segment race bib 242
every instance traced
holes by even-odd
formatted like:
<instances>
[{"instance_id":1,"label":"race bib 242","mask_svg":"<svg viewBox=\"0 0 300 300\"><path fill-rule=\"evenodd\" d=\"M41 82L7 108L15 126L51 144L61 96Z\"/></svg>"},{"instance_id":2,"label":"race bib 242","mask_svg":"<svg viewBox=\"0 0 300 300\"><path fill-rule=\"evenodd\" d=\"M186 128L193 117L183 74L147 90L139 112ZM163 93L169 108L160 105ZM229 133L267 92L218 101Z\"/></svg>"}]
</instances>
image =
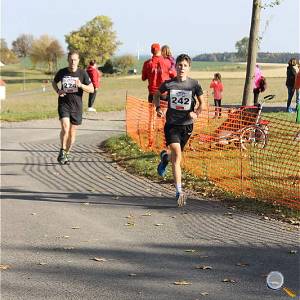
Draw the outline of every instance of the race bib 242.
<instances>
[{"instance_id":1,"label":"race bib 242","mask_svg":"<svg viewBox=\"0 0 300 300\"><path fill-rule=\"evenodd\" d=\"M184 110L186 111L191 109L192 99L192 91L180 90L171 90L170 93L170 108L177 110Z\"/></svg>"}]
</instances>

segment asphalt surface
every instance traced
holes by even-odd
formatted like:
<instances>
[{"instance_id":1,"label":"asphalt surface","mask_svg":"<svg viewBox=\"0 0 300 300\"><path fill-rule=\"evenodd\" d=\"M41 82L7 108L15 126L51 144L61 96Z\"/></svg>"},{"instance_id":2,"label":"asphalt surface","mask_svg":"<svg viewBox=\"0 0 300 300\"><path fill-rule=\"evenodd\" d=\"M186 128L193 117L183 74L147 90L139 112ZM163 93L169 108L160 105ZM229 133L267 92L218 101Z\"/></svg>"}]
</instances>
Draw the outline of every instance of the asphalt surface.
<instances>
[{"instance_id":1,"label":"asphalt surface","mask_svg":"<svg viewBox=\"0 0 300 300\"><path fill-rule=\"evenodd\" d=\"M35 121L16 123L3 123L1 130L1 177L2 181L1 218L1 264L10 267L1 271L1 299L216 299L260 299L290 299L282 290L274 291L266 288L266 275L272 271L280 271L284 276L284 285L300 294L299 277L299 231L291 226L277 221L262 219L258 216L227 209L215 201L190 197L186 208L178 209L174 200L174 191L128 173L110 160L99 148L99 144L110 136L124 133L124 113L89 114L78 132L77 141L72 153L72 163L68 166L57 165L59 124L57 120ZM174 282L186 281L189 285L175 285Z\"/></svg>"}]
</instances>

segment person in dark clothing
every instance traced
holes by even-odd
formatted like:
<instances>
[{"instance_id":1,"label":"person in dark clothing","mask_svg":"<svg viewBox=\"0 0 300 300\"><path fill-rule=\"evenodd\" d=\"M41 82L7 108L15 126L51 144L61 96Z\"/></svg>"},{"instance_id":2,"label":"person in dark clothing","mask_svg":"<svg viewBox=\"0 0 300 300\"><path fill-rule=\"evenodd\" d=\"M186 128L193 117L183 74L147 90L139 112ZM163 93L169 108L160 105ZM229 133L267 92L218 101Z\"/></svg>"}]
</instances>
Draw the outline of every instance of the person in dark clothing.
<instances>
[{"instance_id":1,"label":"person in dark clothing","mask_svg":"<svg viewBox=\"0 0 300 300\"><path fill-rule=\"evenodd\" d=\"M204 98L202 89L198 81L188 77L191 65L191 60L189 56L185 54L180 54L176 60L176 66L177 76L162 83L158 90L154 96L154 103L158 117L164 116L164 112L161 108L160 103L160 98L162 94L167 93L168 108L166 114L166 123L164 129L166 144L169 149L168 151L163 150L160 155L161 160L157 169L159 175L164 176L168 162L171 159L172 168L175 188L176 188L176 196L177 204L180 208L186 204L186 194L182 191L181 180L181 166L182 152L192 133L193 129L193 124L203 109Z\"/></svg>"},{"instance_id":2,"label":"person in dark clothing","mask_svg":"<svg viewBox=\"0 0 300 300\"><path fill-rule=\"evenodd\" d=\"M286 75L286 86L288 91L287 108L287 112L293 112L293 109L291 108L291 104L295 91L295 81L297 73L296 68L297 62L295 58L291 58L288 63L288 65Z\"/></svg>"},{"instance_id":3,"label":"person in dark clothing","mask_svg":"<svg viewBox=\"0 0 300 300\"><path fill-rule=\"evenodd\" d=\"M68 67L59 70L56 74L52 83L52 87L58 95L58 112L61 125L60 139L61 147L57 160L61 164L69 164L69 152L72 145L75 141L77 127L82 123L82 98L83 92L92 93L94 92L93 85L86 71L82 69L78 68L79 60L79 54L75 50L68 53ZM61 83L59 88L58 85L59 81Z\"/></svg>"}]
</instances>

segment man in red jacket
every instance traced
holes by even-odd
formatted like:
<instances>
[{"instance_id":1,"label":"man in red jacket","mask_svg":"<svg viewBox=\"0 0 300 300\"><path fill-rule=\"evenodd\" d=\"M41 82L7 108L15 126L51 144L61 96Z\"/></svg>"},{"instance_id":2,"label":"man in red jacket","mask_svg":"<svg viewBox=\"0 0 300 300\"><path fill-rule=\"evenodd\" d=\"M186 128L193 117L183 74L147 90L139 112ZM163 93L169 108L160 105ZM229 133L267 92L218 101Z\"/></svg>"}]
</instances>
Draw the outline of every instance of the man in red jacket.
<instances>
[{"instance_id":1,"label":"man in red jacket","mask_svg":"<svg viewBox=\"0 0 300 300\"><path fill-rule=\"evenodd\" d=\"M101 74L97 67L96 60L91 60L86 70L91 80L94 87L94 93L90 93L89 95L88 104L88 112L96 112L96 110L93 106L96 97L97 91L100 86L100 80Z\"/></svg>"},{"instance_id":2,"label":"man in red jacket","mask_svg":"<svg viewBox=\"0 0 300 300\"><path fill-rule=\"evenodd\" d=\"M142 80L144 81L148 80L148 87L149 95L148 93L149 110L148 133L149 133L148 140L148 148L152 147L153 141L154 122L156 117L153 104L152 105L154 95L158 90L161 84L166 80L170 79L169 72L169 67L166 62L164 58L161 54L161 49L159 43L153 43L151 47L152 58L144 62L142 72ZM164 101L166 100L166 94L161 96L160 100Z\"/></svg>"}]
</instances>

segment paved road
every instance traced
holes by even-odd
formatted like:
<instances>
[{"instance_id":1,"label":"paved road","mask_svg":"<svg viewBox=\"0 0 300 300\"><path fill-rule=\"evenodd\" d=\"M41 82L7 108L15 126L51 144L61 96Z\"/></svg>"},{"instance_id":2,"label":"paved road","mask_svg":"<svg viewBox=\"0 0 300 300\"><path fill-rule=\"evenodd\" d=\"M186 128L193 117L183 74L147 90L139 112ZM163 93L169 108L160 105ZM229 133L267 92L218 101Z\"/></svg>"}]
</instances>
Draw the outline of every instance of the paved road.
<instances>
[{"instance_id":1,"label":"paved road","mask_svg":"<svg viewBox=\"0 0 300 300\"><path fill-rule=\"evenodd\" d=\"M260 299L290 299L283 291L273 291L265 287L265 277L272 269L284 273L286 286L300 293L299 280L299 232L289 230L290 226L276 221L262 220L254 215L232 211L232 216L217 202L204 199L190 199L185 209L176 209L173 197L173 192L147 180L135 177L119 167L104 155L98 146L104 140L113 135L123 134L124 130L124 113L91 114L79 131L70 166L61 166L56 163L59 129L57 120L2 124L2 202L1 206L2 226L2 264L9 265L10 269L1 271L1 299L183 299L193 300L198 299ZM176 285L172 283L184 279L192 285ZM198 265L213 267L207 270L195 269ZM222 282L225 278L235 280L235 283ZM290 250L298 250L297 254L290 254Z\"/></svg>"}]
</instances>

